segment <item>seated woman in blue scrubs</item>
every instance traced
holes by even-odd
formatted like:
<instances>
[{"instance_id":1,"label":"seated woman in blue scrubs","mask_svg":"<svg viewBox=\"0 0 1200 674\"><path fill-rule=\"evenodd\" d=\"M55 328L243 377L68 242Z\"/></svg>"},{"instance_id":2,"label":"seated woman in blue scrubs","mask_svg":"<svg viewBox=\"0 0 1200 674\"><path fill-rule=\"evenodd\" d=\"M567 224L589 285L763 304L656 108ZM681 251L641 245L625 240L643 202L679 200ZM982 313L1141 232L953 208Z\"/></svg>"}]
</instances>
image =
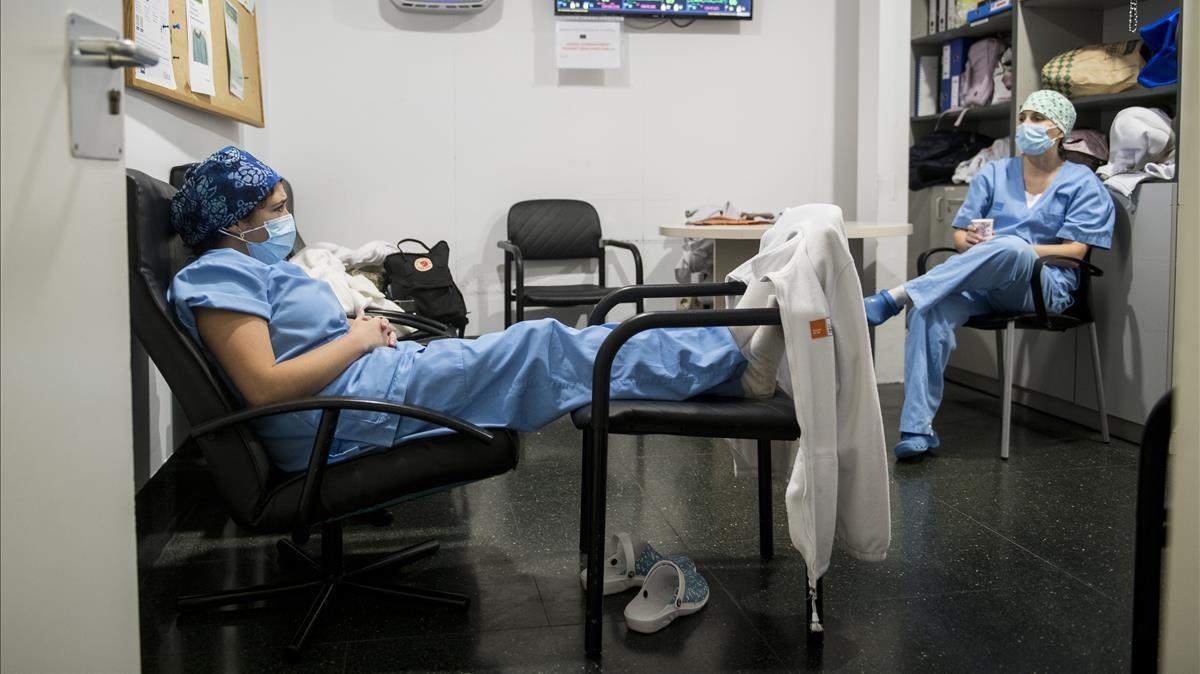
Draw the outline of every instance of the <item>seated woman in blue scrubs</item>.
<instances>
[{"instance_id":1,"label":"seated woman in blue scrubs","mask_svg":"<svg viewBox=\"0 0 1200 674\"><path fill-rule=\"evenodd\" d=\"M348 320L330 287L283 259L291 251L296 231L279 175L245 151L228 146L189 170L172 203L172 223L182 240L199 256L176 275L167 294L183 327L201 344L245 403L254 406L317 395L383 399L426 407L487 427L533 430L590 401L593 361L610 328L601 326L576 331L552 320L531 321L473 340L444 339L426 345L397 340L393 327L385 319L362 316ZM634 337L620 351L613 368L612 398L680 400L708 391L737 395L770 395L783 346L779 325L755 329L703 328L646 331ZM424 422L378 413L346 412L336 428L333 461L377 447L389 447L406 438L447 432ZM306 467L316 429L317 413L300 413L255 422L271 459L283 470L301 470Z\"/></svg>"},{"instance_id":2,"label":"seated woman in blue scrubs","mask_svg":"<svg viewBox=\"0 0 1200 674\"><path fill-rule=\"evenodd\" d=\"M1085 166L1063 161L1062 141L1073 127L1077 115L1069 99L1054 91L1043 90L1032 93L1020 109L1015 142L1023 155L986 164L972 181L965 201L952 224L957 254L925 274L891 290L884 290L864 300L869 325L879 325L910 305L905 362L905 395L901 420L901 439L893 451L901 460L919 455L940 444L931 423L943 397L943 373L955 344L954 331L973 315L996 312L1032 312L1033 302L1029 280L1036 259L1043 256L1060 255L1083 259L1091 246L1110 248L1116 211L1111 198L1097 176ZM1069 306L1078 283L1078 270L1048 263L1042 270L1045 307L1059 313ZM989 236L970 227L972 219L993 218L994 235Z\"/></svg>"}]
</instances>

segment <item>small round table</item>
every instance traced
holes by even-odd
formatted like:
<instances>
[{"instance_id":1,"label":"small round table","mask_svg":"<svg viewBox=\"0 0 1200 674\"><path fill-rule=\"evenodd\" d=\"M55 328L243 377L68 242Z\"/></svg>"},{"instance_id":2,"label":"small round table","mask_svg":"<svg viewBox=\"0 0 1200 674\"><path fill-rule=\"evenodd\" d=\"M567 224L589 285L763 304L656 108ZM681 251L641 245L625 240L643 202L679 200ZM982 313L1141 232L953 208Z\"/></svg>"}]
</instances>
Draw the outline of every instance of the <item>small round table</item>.
<instances>
[{"instance_id":1,"label":"small round table","mask_svg":"<svg viewBox=\"0 0 1200 674\"><path fill-rule=\"evenodd\" d=\"M771 225L665 225L658 228L662 236L713 239L713 282L722 282L729 272L758 253L759 241ZM844 223L847 239L856 240L910 235L913 229L911 223L887 223L850 221Z\"/></svg>"}]
</instances>

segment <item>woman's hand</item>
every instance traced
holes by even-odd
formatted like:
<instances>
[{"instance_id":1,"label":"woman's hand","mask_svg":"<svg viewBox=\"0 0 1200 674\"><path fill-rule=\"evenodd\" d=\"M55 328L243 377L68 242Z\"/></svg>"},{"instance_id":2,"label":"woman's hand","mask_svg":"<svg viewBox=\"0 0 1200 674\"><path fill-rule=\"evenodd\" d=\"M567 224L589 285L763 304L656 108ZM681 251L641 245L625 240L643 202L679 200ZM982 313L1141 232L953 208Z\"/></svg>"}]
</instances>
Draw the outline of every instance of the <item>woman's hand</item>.
<instances>
[{"instance_id":1,"label":"woman's hand","mask_svg":"<svg viewBox=\"0 0 1200 674\"><path fill-rule=\"evenodd\" d=\"M961 253L976 245L985 241L991 237L985 237L981 235L972 227L956 229L954 233L955 243L956 249Z\"/></svg>"},{"instance_id":2,"label":"woman's hand","mask_svg":"<svg viewBox=\"0 0 1200 674\"><path fill-rule=\"evenodd\" d=\"M354 320L350 322L350 331L348 336L361 346L363 355L377 348L395 346L397 339L395 329L388 320L380 317L367 316L361 307Z\"/></svg>"}]
</instances>

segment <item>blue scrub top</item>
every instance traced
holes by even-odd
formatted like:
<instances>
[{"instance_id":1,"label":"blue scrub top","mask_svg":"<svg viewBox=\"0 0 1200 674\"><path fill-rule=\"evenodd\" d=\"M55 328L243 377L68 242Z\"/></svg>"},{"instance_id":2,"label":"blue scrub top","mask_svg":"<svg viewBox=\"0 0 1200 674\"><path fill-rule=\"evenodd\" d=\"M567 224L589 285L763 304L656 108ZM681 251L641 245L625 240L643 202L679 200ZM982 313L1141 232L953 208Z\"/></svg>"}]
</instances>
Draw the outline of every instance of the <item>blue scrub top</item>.
<instances>
[{"instance_id":1,"label":"blue scrub top","mask_svg":"<svg viewBox=\"0 0 1200 674\"><path fill-rule=\"evenodd\" d=\"M1115 208L1112 198L1097 176L1086 166L1070 162L1064 163L1050 185L1032 208L1027 206L1022 156L988 162L972 180L965 202L951 225L955 228L966 229L974 218L992 218L996 235L1015 235L1034 245L1057 244L1070 240L1105 249L1110 249L1115 221ZM1052 304L1070 305L1070 294L1078 285L1078 270L1047 265L1050 287L1045 289Z\"/></svg>"},{"instance_id":2,"label":"blue scrub top","mask_svg":"<svg viewBox=\"0 0 1200 674\"><path fill-rule=\"evenodd\" d=\"M327 283L310 277L298 266L284 261L269 265L232 249L212 249L181 270L173 280L167 295L181 324L203 348L194 315L194 308L220 309L258 316L267 321L271 345L277 363L290 359L348 333L349 324L341 305ZM377 348L360 358L316 395L321 396L344 396L404 401L408 370L420 345L410 342L399 342L396 348ZM284 471L305 470L320 415L317 411L276 416L253 423L272 461ZM347 411L339 417L331 459L371 446L392 446L399 418L384 413ZM231 390L238 391L218 365Z\"/></svg>"}]
</instances>

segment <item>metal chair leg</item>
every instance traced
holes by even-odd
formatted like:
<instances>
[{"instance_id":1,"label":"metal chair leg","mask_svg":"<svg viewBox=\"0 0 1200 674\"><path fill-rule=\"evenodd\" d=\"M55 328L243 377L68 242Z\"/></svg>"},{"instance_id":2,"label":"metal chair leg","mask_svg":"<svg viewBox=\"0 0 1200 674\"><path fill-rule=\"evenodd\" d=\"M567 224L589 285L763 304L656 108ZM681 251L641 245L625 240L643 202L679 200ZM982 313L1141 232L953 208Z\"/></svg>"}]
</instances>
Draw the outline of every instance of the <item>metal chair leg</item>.
<instances>
[{"instance_id":1,"label":"metal chair leg","mask_svg":"<svg viewBox=\"0 0 1200 674\"><path fill-rule=\"evenodd\" d=\"M333 595L337 586L334 582L325 582L322 586L293 637L292 643L288 645L286 650L288 655L293 658L298 657Z\"/></svg>"},{"instance_id":2,"label":"metal chair leg","mask_svg":"<svg viewBox=\"0 0 1200 674\"><path fill-rule=\"evenodd\" d=\"M996 344L997 382L999 386L1003 386L1003 380L1005 371L1004 366L1004 332L997 330L994 332ZM998 396L1002 396L1004 391L998 391Z\"/></svg>"},{"instance_id":3,"label":"metal chair leg","mask_svg":"<svg viewBox=\"0 0 1200 674\"><path fill-rule=\"evenodd\" d=\"M590 656L600 656L602 647L603 613L603 562L606 507L607 447L607 433L593 431L594 437L592 450L593 456L587 467L590 473L589 515L585 623L585 653Z\"/></svg>"},{"instance_id":4,"label":"metal chair leg","mask_svg":"<svg viewBox=\"0 0 1200 674\"><path fill-rule=\"evenodd\" d=\"M1000 458L1005 460L1009 459L1012 393L1015 365L1015 325L1014 321L1009 321L1004 331L1003 344L1003 363L1004 367L1003 382L1002 423L1001 435Z\"/></svg>"},{"instance_id":5,"label":"metal chair leg","mask_svg":"<svg viewBox=\"0 0 1200 674\"><path fill-rule=\"evenodd\" d=\"M757 443L758 457L758 492L760 552L762 559L767 560L773 558L773 532L772 489L772 456L770 440L759 439Z\"/></svg>"},{"instance_id":6,"label":"metal chair leg","mask_svg":"<svg viewBox=\"0 0 1200 674\"><path fill-rule=\"evenodd\" d=\"M590 539L590 507L592 488L590 476L591 465L593 458L593 442L591 430L589 426L583 430L583 451L580 504L580 528L579 549L580 553L586 553L588 549L588 543Z\"/></svg>"},{"instance_id":7,"label":"metal chair leg","mask_svg":"<svg viewBox=\"0 0 1200 674\"><path fill-rule=\"evenodd\" d=\"M1101 438L1104 443L1110 443L1108 417L1101 365L1101 359L1096 326L1094 322L1088 325L1090 338L1095 385L1100 423Z\"/></svg>"}]
</instances>

